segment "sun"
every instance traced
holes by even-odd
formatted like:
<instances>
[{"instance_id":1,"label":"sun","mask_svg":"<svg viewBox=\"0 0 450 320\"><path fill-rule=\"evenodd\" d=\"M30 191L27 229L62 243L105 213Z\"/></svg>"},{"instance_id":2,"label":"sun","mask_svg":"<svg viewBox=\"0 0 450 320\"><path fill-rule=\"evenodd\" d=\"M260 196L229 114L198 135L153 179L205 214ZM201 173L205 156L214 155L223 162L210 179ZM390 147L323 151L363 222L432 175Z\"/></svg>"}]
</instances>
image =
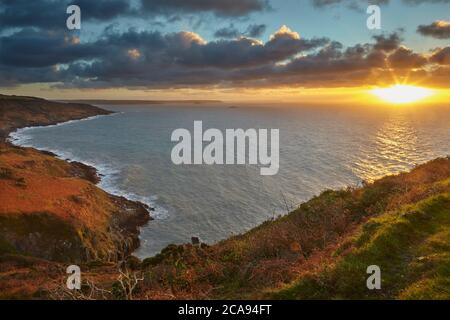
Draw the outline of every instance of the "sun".
<instances>
[{"instance_id":1,"label":"sun","mask_svg":"<svg viewBox=\"0 0 450 320\"><path fill-rule=\"evenodd\" d=\"M421 87L414 86L408 85L395 85L390 87L384 88L379 88L371 90L371 93L381 99L387 102L395 104L403 104L416 102L424 99L433 95L433 90Z\"/></svg>"}]
</instances>

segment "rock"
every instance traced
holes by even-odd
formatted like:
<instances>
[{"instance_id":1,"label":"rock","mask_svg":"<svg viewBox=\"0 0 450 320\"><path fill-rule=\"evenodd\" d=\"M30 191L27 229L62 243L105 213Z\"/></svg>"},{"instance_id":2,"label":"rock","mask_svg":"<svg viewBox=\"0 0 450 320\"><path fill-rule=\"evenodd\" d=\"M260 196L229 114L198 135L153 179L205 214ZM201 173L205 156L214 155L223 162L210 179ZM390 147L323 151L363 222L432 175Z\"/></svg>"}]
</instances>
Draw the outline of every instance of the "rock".
<instances>
[{"instance_id":1,"label":"rock","mask_svg":"<svg viewBox=\"0 0 450 320\"><path fill-rule=\"evenodd\" d=\"M191 240L192 244L196 246L200 245L200 239L197 237L192 237Z\"/></svg>"}]
</instances>

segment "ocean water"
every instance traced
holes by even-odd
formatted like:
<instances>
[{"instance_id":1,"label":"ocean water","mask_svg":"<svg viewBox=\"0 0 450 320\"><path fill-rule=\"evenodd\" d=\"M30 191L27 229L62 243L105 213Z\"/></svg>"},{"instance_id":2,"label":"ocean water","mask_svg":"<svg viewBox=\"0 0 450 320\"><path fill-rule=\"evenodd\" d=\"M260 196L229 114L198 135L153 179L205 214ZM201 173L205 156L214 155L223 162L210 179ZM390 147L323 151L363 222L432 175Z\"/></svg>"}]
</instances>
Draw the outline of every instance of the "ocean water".
<instances>
[{"instance_id":1,"label":"ocean water","mask_svg":"<svg viewBox=\"0 0 450 320\"><path fill-rule=\"evenodd\" d=\"M103 176L99 186L110 192L144 202L155 207L154 220L141 229L142 246L136 253L139 257L147 257L157 253L168 244L190 242L191 236L198 236L203 242L214 243L231 235L241 233L275 216L283 214L327 188L339 188L407 170L430 159L450 155L450 106L432 107L392 107L388 108L360 107L293 107L271 106L260 107L196 106L153 105L149 106L100 106L118 112L111 116L101 116L82 121L74 121L60 125L19 130L10 137L17 144L52 151L62 158L80 161L96 167ZM258 167L247 165L209 166L175 166L171 161L171 150L175 144L170 140L173 130L180 128L192 129L195 120L202 120L204 129L263 128L280 130L280 170L276 176L261 176Z\"/></svg>"}]
</instances>

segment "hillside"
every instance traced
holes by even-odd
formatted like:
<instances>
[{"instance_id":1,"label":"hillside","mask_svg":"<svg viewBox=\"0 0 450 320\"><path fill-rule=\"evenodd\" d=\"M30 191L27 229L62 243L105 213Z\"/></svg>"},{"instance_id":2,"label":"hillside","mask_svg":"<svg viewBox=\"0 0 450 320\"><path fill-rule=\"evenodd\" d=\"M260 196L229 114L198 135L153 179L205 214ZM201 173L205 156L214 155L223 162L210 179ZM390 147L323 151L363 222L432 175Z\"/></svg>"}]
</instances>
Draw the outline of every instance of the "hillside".
<instances>
[{"instance_id":1,"label":"hillside","mask_svg":"<svg viewBox=\"0 0 450 320\"><path fill-rule=\"evenodd\" d=\"M15 147L0 138L0 291L6 294L10 284L12 292L20 290L13 273L24 271L21 267L14 267L14 261L26 259L36 259L51 265L58 262L85 263L92 261L116 262L129 256L139 245L139 227L149 221L150 217L147 208L142 204L108 194L94 185L99 179L94 169L79 163L70 163L55 158L52 154L29 148ZM16 127L51 124L98 115L111 113L89 105L55 103L36 98L0 96L0 129L3 133L3 138ZM24 278L24 286L32 289L31 282ZM49 274L45 272L40 276L44 278ZM10 271L2 273L5 269Z\"/></svg>"},{"instance_id":2,"label":"hillside","mask_svg":"<svg viewBox=\"0 0 450 320\"><path fill-rule=\"evenodd\" d=\"M4 138L12 131L18 128L29 126L49 125L72 120L76 120L98 115L102 115L111 114L111 112L87 104L73 103L60 103L32 97L12 96L0 95L0 139Z\"/></svg>"},{"instance_id":3,"label":"hillside","mask_svg":"<svg viewBox=\"0 0 450 320\"><path fill-rule=\"evenodd\" d=\"M410 172L384 178L360 188L350 188L343 190L329 190L303 204L297 209L287 215L265 223L245 234L233 237L211 246L205 244L170 245L157 256L140 261L131 258L126 265L103 264L83 264L85 274L83 290L74 294L54 284L63 283L65 274L52 264L51 285L46 285L44 290L35 293L39 298L78 299L92 298L99 299L380 299L450 299L450 194L450 158L442 158L420 166ZM377 264L382 270L382 290L369 291L366 286L366 267ZM42 274L33 270L43 270L45 261L15 260L13 265L31 271L33 282L44 281ZM22 279L15 282L25 286L28 282Z\"/></svg>"},{"instance_id":4,"label":"hillside","mask_svg":"<svg viewBox=\"0 0 450 320\"><path fill-rule=\"evenodd\" d=\"M146 276L140 295L149 298L224 298L340 299L398 299L417 298L450 299L450 158L436 160L418 167L408 173L387 177L360 188L349 188L345 190L327 191L303 204L296 210L285 216L266 223L240 236L234 237L212 246L171 246L155 257L144 260L141 268ZM382 271L382 290L369 291L366 286L366 268L371 265L379 265Z\"/></svg>"}]
</instances>

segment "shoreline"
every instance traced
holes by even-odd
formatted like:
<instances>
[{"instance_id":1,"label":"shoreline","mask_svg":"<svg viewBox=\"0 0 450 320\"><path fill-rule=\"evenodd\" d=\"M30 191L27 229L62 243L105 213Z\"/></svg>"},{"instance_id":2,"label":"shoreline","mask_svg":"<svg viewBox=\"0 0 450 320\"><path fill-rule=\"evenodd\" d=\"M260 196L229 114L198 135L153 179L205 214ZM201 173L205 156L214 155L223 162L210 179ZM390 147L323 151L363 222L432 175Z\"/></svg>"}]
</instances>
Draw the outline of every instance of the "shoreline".
<instances>
[{"instance_id":1,"label":"shoreline","mask_svg":"<svg viewBox=\"0 0 450 320\"><path fill-rule=\"evenodd\" d=\"M111 113L105 114L100 114L77 119L72 119L67 121L48 123L50 124L38 123L35 125L28 125L24 127L13 127L3 133L2 138L0 135L0 142L8 146L16 148L31 149L42 154L50 156L65 162L72 166L76 177L87 180L106 193L117 206L123 208L128 211L130 210L136 213L145 211L145 216L135 217L130 215L130 221L124 223L123 228L124 234L135 234L136 238L129 247L130 251L128 255L132 255L140 248L142 240L140 237L141 229L149 222L155 219L153 214L156 210L153 203L149 203L136 199L137 195L131 195L117 189L113 190L107 187L100 185L107 175L102 173L102 169L95 165L79 159L66 157L54 150L40 148L24 143L18 136L26 131L35 129L61 126L83 121L87 121L97 119L101 117L118 115L122 113L101 109ZM122 255L122 252L118 252L117 255Z\"/></svg>"},{"instance_id":2,"label":"shoreline","mask_svg":"<svg viewBox=\"0 0 450 320\"><path fill-rule=\"evenodd\" d=\"M152 212L152 219L164 218L167 214L166 210L155 203L151 196L147 197L134 194L117 188L107 180L115 175L118 170L109 167L108 164L98 164L85 160L61 150L46 148L41 148L25 142L28 140L18 137L23 134L26 135L26 131L30 130L63 126L79 122L94 120L104 117L114 116L122 114L124 112L114 112L113 110L111 114L98 115L85 118L66 121L48 125L43 125L29 126L15 129L13 132L7 133L6 142L11 144L16 147L29 148L51 155L59 159L67 162L73 164L73 163L82 165L94 171L97 176L97 181L93 183L98 187L109 194L120 197L123 197L131 201L140 202Z\"/></svg>"}]
</instances>

